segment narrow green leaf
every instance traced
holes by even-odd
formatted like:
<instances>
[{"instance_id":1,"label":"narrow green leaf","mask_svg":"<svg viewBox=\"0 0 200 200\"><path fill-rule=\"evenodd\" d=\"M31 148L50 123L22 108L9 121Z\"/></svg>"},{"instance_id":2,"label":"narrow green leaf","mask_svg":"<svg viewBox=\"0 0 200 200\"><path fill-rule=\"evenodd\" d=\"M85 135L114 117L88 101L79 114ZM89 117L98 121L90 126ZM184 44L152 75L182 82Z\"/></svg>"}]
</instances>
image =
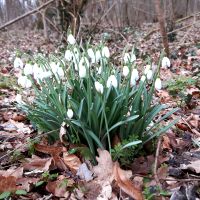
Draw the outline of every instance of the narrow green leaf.
<instances>
[{"instance_id":1,"label":"narrow green leaf","mask_svg":"<svg viewBox=\"0 0 200 200\"><path fill-rule=\"evenodd\" d=\"M122 149L124 149L132 146L135 145L142 143L142 141L140 140L138 141L134 141L127 144L122 147Z\"/></svg>"}]
</instances>

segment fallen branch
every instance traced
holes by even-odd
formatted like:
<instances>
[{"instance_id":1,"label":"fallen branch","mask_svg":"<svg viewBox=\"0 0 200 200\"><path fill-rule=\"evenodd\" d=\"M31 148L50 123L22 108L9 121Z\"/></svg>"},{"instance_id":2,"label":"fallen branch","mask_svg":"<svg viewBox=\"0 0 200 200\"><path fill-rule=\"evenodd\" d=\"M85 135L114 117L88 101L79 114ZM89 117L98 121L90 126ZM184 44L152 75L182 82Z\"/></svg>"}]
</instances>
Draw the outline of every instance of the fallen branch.
<instances>
[{"instance_id":1,"label":"fallen branch","mask_svg":"<svg viewBox=\"0 0 200 200\"><path fill-rule=\"evenodd\" d=\"M1 26L0 25L0 30L15 23L16 22L28 16L37 12L43 8L47 6L51 3L55 1L53 0L51 0L43 4L35 9L28 12L10 21Z\"/></svg>"}]
</instances>

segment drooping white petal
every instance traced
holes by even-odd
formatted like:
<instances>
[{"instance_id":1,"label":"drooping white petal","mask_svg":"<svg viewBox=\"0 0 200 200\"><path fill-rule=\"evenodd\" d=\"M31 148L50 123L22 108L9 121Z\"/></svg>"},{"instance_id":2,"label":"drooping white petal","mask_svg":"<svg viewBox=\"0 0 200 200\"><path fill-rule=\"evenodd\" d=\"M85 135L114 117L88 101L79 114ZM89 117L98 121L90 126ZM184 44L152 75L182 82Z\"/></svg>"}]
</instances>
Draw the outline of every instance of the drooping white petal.
<instances>
[{"instance_id":1,"label":"drooping white petal","mask_svg":"<svg viewBox=\"0 0 200 200\"><path fill-rule=\"evenodd\" d=\"M33 65L32 65L28 63L27 63L24 68L24 75L29 75L33 74Z\"/></svg>"},{"instance_id":2,"label":"drooping white petal","mask_svg":"<svg viewBox=\"0 0 200 200\"><path fill-rule=\"evenodd\" d=\"M87 74L87 71L85 66L84 65L80 67L79 68L79 77L81 78L85 78Z\"/></svg>"},{"instance_id":3,"label":"drooping white petal","mask_svg":"<svg viewBox=\"0 0 200 200\"><path fill-rule=\"evenodd\" d=\"M109 88L113 86L115 88L117 88L118 84L116 77L113 75L109 76L109 77L107 81L107 88Z\"/></svg>"},{"instance_id":4,"label":"drooping white petal","mask_svg":"<svg viewBox=\"0 0 200 200\"><path fill-rule=\"evenodd\" d=\"M19 68L23 69L23 64L22 60L18 57L16 57L14 61L14 68Z\"/></svg>"},{"instance_id":5,"label":"drooping white petal","mask_svg":"<svg viewBox=\"0 0 200 200\"><path fill-rule=\"evenodd\" d=\"M73 56L73 54L70 50L66 50L65 54L65 58L67 61L71 61Z\"/></svg>"},{"instance_id":6,"label":"drooping white petal","mask_svg":"<svg viewBox=\"0 0 200 200\"><path fill-rule=\"evenodd\" d=\"M149 70L147 74L148 75L146 75L148 80L152 80L153 75L153 71L151 70Z\"/></svg>"},{"instance_id":7,"label":"drooping white petal","mask_svg":"<svg viewBox=\"0 0 200 200\"><path fill-rule=\"evenodd\" d=\"M102 56L108 58L110 57L110 52L108 47L106 46L105 45L102 49Z\"/></svg>"},{"instance_id":8,"label":"drooping white petal","mask_svg":"<svg viewBox=\"0 0 200 200\"><path fill-rule=\"evenodd\" d=\"M138 70L134 68L132 71L131 75L131 79L136 81L139 80L139 75Z\"/></svg>"},{"instance_id":9,"label":"drooping white petal","mask_svg":"<svg viewBox=\"0 0 200 200\"><path fill-rule=\"evenodd\" d=\"M151 66L150 65L146 65L144 71L145 76L151 68Z\"/></svg>"},{"instance_id":10,"label":"drooping white petal","mask_svg":"<svg viewBox=\"0 0 200 200\"><path fill-rule=\"evenodd\" d=\"M72 119L73 115L73 110L72 109L68 109L67 112L67 117L70 119Z\"/></svg>"},{"instance_id":11,"label":"drooping white petal","mask_svg":"<svg viewBox=\"0 0 200 200\"><path fill-rule=\"evenodd\" d=\"M96 81L95 84L95 88L97 92L103 94L103 85L100 83Z\"/></svg>"},{"instance_id":12,"label":"drooping white petal","mask_svg":"<svg viewBox=\"0 0 200 200\"><path fill-rule=\"evenodd\" d=\"M18 84L24 88L30 88L32 86L32 82L25 76L20 76L18 79Z\"/></svg>"},{"instance_id":13,"label":"drooping white petal","mask_svg":"<svg viewBox=\"0 0 200 200\"><path fill-rule=\"evenodd\" d=\"M69 34L67 40L69 43L69 44L73 45L77 42L76 41L73 35L71 34Z\"/></svg>"},{"instance_id":14,"label":"drooping white petal","mask_svg":"<svg viewBox=\"0 0 200 200\"><path fill-rule=\"evenodd\" d=\"M126 77L127 77L130 71L128 67L129 66L124 66L123 69L123 76Z\"/></svg>"},{"instance_id":15,"label":"drooping white petal","mask_svg":"<svg viewBox=\"0 0 200 200\"><path fill-rule=\"evenodd\" d=\"M21 94L17 94L15 98L15 101L19 104L20 104L24 103L22 99L22 95Z\"/></svg>"},{"instance_id":16,"label":"drooping white petal","mask_svg":"<svg viewBox=\"0 0 200 200\"><path fill-rule=\"evenodd\" d=\"M61 77L64 77L64 72L62 67L58 67L57 71L57 75L58 73L59 77L63 78Z\"/></svg>"},{"instance_id":17,"label":"drooping white petal","mask_svg":"<svg viewBox=\"0 0 200 200\"><path fill-rule=\"evenodd\" d=\"M79 63L79 67L80 69L83 65L84 66L88 68L89 68L89 62L87 58L86 57L82 57Z\"/></svg>"},{"instance_id":18,"label":"drooping white petal","mask_svg":"<svg viewBox=\"0 0 200 200\"><path fill-rule=\"evenodd\" d=\"M125 53L124 56L123 60L124 58L124 62L125 64L129 62L130 60L130 54L129 53Z\"/></svg>"},{"instance_id":19,"label":"drooping white petal","mask_svg":"<svg viewBox=\"0 0 200 200\"><path fill-rule=\"evenodd\" d=\"M142 75L141 80L143 83L146 79L146 76L144 75Z\"/></svg>"},{"instance_id":20,"label":"drooping white petal","mask_svg":"<svg viewBox=\"0 0 200 200\"><path fill-rule=\"evenodd\" d=\"M161 90L162 86L162 83L160 78L157 78L155 82L155 89L157 90Z\"/></svg>"},{"instance_id":21,"label":"drooping white petal","mask_svg":"<svg viewBox=\"0 0 200 200\"><path fill-rule=\"evenodd\" d=\"M98 49L95 54L95 59L97 63L101 58L101 53Z\"/></svg>"},{"instance_id":22,"label":"drooping white petal","mask_svg":"<svg viewBox=\"0 0 200 200\"><path fill-rule=\"evenodd\" d=\"M89 48L87 51L88 55L91 59L91 63L95 63L95 54L92 48Z\"/></svg>"},{"instance_id":23,"label":"drooping white petal","mask_svg":"<svg viewBox=\"0 0 200 200\"><path fill-rule=\"evenodd\" d=\"M171 64L169 58L167 57L163 57L162 62L162 68L169 68Z\"/></svg>"}]
</instances>

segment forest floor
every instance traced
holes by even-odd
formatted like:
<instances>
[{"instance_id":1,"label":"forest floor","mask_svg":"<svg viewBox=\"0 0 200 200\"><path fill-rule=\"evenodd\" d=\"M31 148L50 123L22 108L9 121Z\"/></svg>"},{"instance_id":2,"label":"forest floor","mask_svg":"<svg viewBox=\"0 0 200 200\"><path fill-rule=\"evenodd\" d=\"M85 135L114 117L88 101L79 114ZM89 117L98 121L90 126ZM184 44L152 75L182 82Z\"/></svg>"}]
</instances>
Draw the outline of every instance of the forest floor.
<instances>
[{"instance_id":1,"label":"forest floor","mask_svg":"<svg viewBox=\"0 0 200 200\"><path fill-rule=\"evenodd\" d=\"M11 195L8 191L16 191L12 194L12 199L109 199L129 199L127 195L128 192L120 189L114 182L111 189L109 184L105 181L108 174L109 162L109 155L100 153L100 163L94 171L100 171L104 176L104 180L97 182L93 179L89 181L82 180L74 173L80 166L84 166L84 160L73 154L67 155L63 152L65 147L60 144L55 144L49 147L45 138L43 138L41 143L34 146L34 139L39 139L37 132L32 126L24 114L16 108L15 98L20 89L17 85L17 80L13 67L13 61L17 50L27 53L31 55L41 52L46 54L64 50L65 46L60 44L54 35L50 38L50 42L46 42L43 38L42 32L36 31L21 31L12 31L0 33L0 148L0 194L0 199L3 199ZM163 103L167 105L169 110L176 107L181 108L176 113L169 117L168 121L180 117L179 122L172 128L159 138L152 152L152 147L148 148L145 156L137 156L129 166L124 167L132 171L131 183L137 188L136 192L141 191L145 199L169 199L173 200L186 199L195 199L200 198L200 36L200 25L182 22L177 28L176 35L169 35L170 43L170 52L171 67L166 69L161 69L160 75L163 82L163 89L155 93L155 101ZM136 52L138 66L142 67L142 60L148 56L151 56L153 62L157 62L162 48L162 43L160 35L157 29L157 24L144 24L142 27L135 30L128 28L121 31L111 29L101 30L96 29L96 33L92 33L94 44L102 40L106 42L113 56L119 56L125 46L129 47L134 45ZM83 38L90 37L89 30L83 29ZM90 177L93 172L92 166L85 173Z\"/></svg>"}]
</instances>

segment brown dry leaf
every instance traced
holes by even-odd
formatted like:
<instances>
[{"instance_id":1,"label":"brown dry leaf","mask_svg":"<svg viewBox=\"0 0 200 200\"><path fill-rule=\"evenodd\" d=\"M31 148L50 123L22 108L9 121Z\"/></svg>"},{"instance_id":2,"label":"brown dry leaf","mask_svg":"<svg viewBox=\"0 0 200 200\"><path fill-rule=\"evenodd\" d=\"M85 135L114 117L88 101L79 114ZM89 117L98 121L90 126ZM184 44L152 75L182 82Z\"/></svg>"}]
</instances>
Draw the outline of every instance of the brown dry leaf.
<instances>
[{"instance_id":1,"label":"brown dry leaf","mask_svg":"<svg viewBox=\"0 0 200 200\"><path fill-rule=\"evenodd\" d=\"M198 159L199 160L191 161L190 160L190 164L185 165L187 164L181 164L180 167L182 169L187 169L197 173L198 175L200 172L200 160Z\"/></svg>"},{"instance_id":2,"label":"brown dry leaf","mask_svg":"<svg viewBox=\"0 0 200 200\"><path fill-rule=\"evenodd\" d=\"M161 138L163 139L162 144L162 149L166 149L171 152L172 152L172 150L170 144L170 140L168 136L166 135L165 135Z\"/></svg>"},{"instance_id":3,"label":"brown dry leaf","mask_svg":"<svg viewBox=\"0 0 200 200\"><path fill-rule=\"evenodd\" d=\"M105 194L111 196L112 194L112 189L111 191L107 189L104 191L103 183L106 183L106 188L111 188L110 184L111 184L113 180L115 180L117 185L126 193L132 197L136 200L143 200L143 197L141 191L133 185L133 184L129 179L132 174L131 171L128 171L122 170L117 162L113 163L111 156L109 152L105 150L102 150L98 149L99 157L96 158L98 162L98 165L93 168L94 173L97 175L97 180L98 178L99 182L102 182L102 189L101 193L98 197L104 196L105 198Z\"/></svg>"},{"instance_id":4,"label":"brown dry leaf","mask_svg":"<svg viewBox=\"0 0 200 200\"><path fill-rule=\"evenodd\" d=\"M141 191L133 185L134 184L130 181L129 177L130 178L127 174L127 171L123 170L119 167L119 163L115 161L113 169L114 179L116 180L117 184L123 191L136 200L142 200L144 199Z\"/></svg>"},{"instance_id":5,"label":"brown dry leaf","mask_svg":"<svg viewBox=\"0 0 200 200\"><path fill-rule=\"evenodd\" d=\"M25 115L17 114L19 113L14 113L12 117L13 120L16 121L21 122L26 120L26 116Z\"/></svg>"},{"instance_id":6,"label":"brown dry leaf","mask_svg":"<svg viewBox=\"0 0 200 200\"><path fill-rule=\"evenodd\" d=\"M47 171L51 168L52 162L52 158L45 158L43 159L38 157L34 155L33 155L31 159L29 158L25 159L29 162L28 163L24 163L23 166L25 170L27 170L31 171L36 169L39 170L46 172Z\"/></svg>"},{"instance_id":7,"label":"brown dry leaf","mask_svg":"<svg viewBox=\"0 0 200 200\"><path fill-rule=\"evenodd\" d=\"M21 189L23 189L27 191L28 193L32 188L40 179L40 178L29 177L23 178L25 177L17 179L17 185L21 185Z\"/></svg>"},{"instance_id":8,"label":"brown dry leaf","mask_svg":"<svg viewBox=\"0 0 200 200\"><path fill-rule=\"evenodd\" d=\"M54 165L58 167L58 168L62 170L66 170L67 169L65 164L61 157L60 158L60 154L67 151L65 147L58 147L52 146L48 146L37 144L35 144L35 149L40 152L44 153L49 154L53 157Z\"/></svg>"},{"instance_id":9,"label":"brown dry leaf","mask_svg":"<svg viewBox=\"0 0 200 200\"><path fill-rule=\"evenodd\" d=\"M96 166L94 166L93 171L97 176L99 180L107 180L111 183L113 180L113 162L111 156L109 152L105 150L98 149L97 152L98 150L99 157L96 157L96 159L98 163L98 165Z\"/></svg>"},{"instance_id":10,"label":"brown dry leaf","mask_svg":"<svg viewBox=\"0 0 200 200\"><path fill-rule=\"evenodd\" d=\"M5 176L0 176L0 193L5 192L13 192L19 189L19 188L16 184L16 180L17 178L13 176L3 177Z\"/></svg>"},{"instance_id":11,"label":"brown dry leaf","mask_svg":"<svg viewBox=\"0 0 200 200\"><path fill-rule=\"evenodd\" d=\"M64 163L68 166L71 171L76 174L78 170L81 165L81 161L80 160L77 156L73 154L69 154L68 152L64 152L63 155L63 159Z\"/></svg>"},{"instance_id":12,"label":"brown dry leaf","mask_svg":"<svg viewBox=\"0 0 200 200\"><path fill-rule=\"evenodd\" d=\"M48 182L47 186L46 184L46 189L49 193L50 192L57 197L61 197L68 198L70 193L69 192L67 189L67 187L72 187L75 182L74 183L73 179L68 179L64 176L62 175L58 177L58 180L50 182Z\"/></svg>"},{"instance_id":13,"label":"brown dry leaf","mask_svg":"<svg viewBox=\"0 0 200 200\"><path fill-rule=\"evenodd\" d=\"M37 151L48 154L53 155L60 155L61 153L66 151L66 148L64 147L48 146L38 144L34 144L36 145L34 146Z\"/></svg>"},{"instance_id":14,"label":"brown dry leaf","mask_svg":"<svg viewBox=\"0 0 200 200\"><path fill-rule=\"evenodd\" d=\"M16 178L21 178L23 174L23 167L18 167L20 168L13 169L11 168L5 171L4 170L0 170L0 176L2 176L7 177L12 176Z\"/></svg>"}]
</instances>

